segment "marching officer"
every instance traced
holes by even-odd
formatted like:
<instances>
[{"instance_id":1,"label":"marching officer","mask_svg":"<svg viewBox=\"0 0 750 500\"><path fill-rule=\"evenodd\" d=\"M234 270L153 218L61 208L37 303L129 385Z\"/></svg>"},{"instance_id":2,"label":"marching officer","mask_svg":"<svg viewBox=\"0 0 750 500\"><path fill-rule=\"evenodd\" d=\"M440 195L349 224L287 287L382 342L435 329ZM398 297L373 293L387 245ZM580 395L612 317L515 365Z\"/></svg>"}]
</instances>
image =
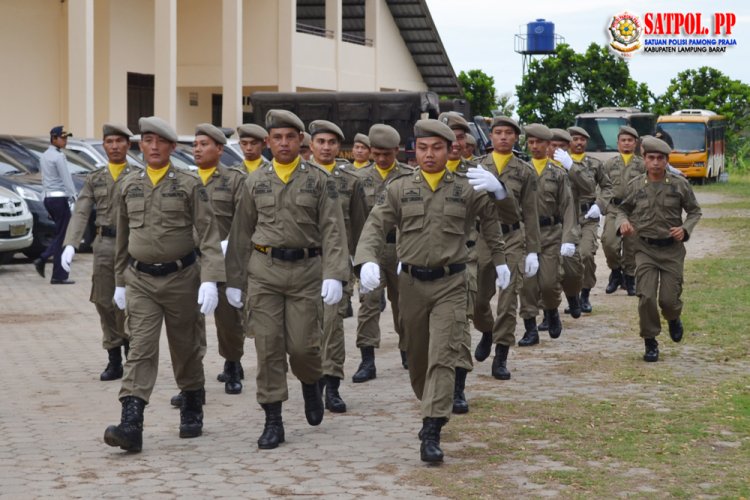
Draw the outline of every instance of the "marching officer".
<instances>
[{"instance_id":1,"label":"marching officer","mask_svg":"<svg viewBox=\"0 0 750 500\"><path fill-rule=\"evenodd\" d=\"M466 144L463 151L463 158L468 161L474 161L477 159L474 155L476 149L477 143L476 138L471 134L469 132L466 136Z\"/></svg>"},{"instance_id":2,"label":"marching officer","mask_svg":"<svg viewBox=\"0 0 750 500\"><path fill-rule=\"evenodd\" d=\"M399 349L401 353L402 364L406 367L406 344L400 322L398 304L399 300L397 268L398 264L396 249L396 229L387 234L381 253L380 264L383 272L379 286L367 293L360 292L360 306L358 310L356 346L360 349L362 360L351 380L355 383L361 383L376 378L375 349L380 347L381 333L379 325L383 289L387 290L387 297L390 302L394 328L399 338ZM413 172L412 168L396 160L400 142L400 135L393 127L383 124L374 124L369 131L368 137L371 147L373 163L359 170L368 212L374 207L378 198L384 191L387 183L400 176Z\"/></svg>"},{"instance_id":3,"label":"marching officer","mask_svg":"<svg viewBox=\"0 0 750 500\"><path fill-rule=\"evenodd\" d=\"M371 143L369 137L362 133L357 133L354 138L352 150L353 160L353 165L357 170L372 164L371 155Z\"/></svg>"},{"instance_id":4,"label":"marching officer","mask_svg":"<svg viewBox=\"0 0 750 500\"><path fill-rule=\"evenodd\" d=\"M94 303L99 316L102 330L102 344L108 355L108 363L105 369L100 375L100 380L107 381L119 379L123 376L122 356L127 357L129 347L128 336L125 330L125 314L112 302L115 286L115 242L118 205L115 196L125 176L132 171L126 160L132 133L126 126L104 123L102 132L103 136L103 148L109 160L108 167L97 170L87 176L76 202L73 215L67 229L60 265L69 273L76 249L81 241L93 209L97 209L95 223L97 236L93 244L93 268L90 301Z\"/></svg>"},{"instance_id":5,"label":"marching officer","mask_svg":"<svg viewBox=\"0 0 750 500\"><path fill-rule=\"evenodd\" d=\"M636 293L635 280L635 263L631 239L621 237L615 223L615 206L620 204L624 198L627 185L634 178L645 173L645 166L641 157L635 155L635 149L639 137L638 133L634 128L627 126L621 126L618 133L617 145L619 154L605 162L603 167L605 172L612 182L612 200L605 213L605 218L601 241L608 266L611 270L608 284L605 290L607 294L614 293L619 286L625 289L628 295L633 297Z\"/></svg>"},{"instance_id":6,"label":"marching officer","mask_svg":"<svg viewBox=\"0 0 750 500\"><path fill-rule=\"evenodd\" d=\"M668 324L670 337L675 342L680 342L683 335L683 326L680 318L683 304L681 300L684 262L686 252L684 244L690 237L702 214L689 182L683 176L666 171L671 148L664 141L648 136L642 142L646 172L632 179L626 187L624 201L613 209L618 230L621 235L632 239L636 269L636 279L640 332L645 344L644 362L657 362L659 354L657 337L661 330L659 307ZM683 211L687 214L683 221Z\"/></svg>"},{"instance_id":7,"label":"marching officer","mask_svg":"<svg viewBox=\"0 0 750 500\"><path fill-rule=\"evenodd\" d=\"M309 133L303 131L303 140L301 144L299 153L301 157L304 161L310 161L312 155L311 146L310 147L311 141L311 137Z\"/></svg>"},{"instance_id":8,"label":"marching officer","mask_svg":"<svg viewBox=\"0 0 750 500\"><path fill-rule=\"evenodd\" d=\"M367 205L359 176L347 161L336 161L341 144L344 140L343 131L335 124L325 120L315 120L309 124L313 157L311 163L324 169L331 174L331 179L336 185L345 223L348 255L353 256L368 213ZM344 376L343 366L345 361L344 317L347 313L347 307L353 291L353 278L351 274L343 291L343 299L337 304L324 306L324 327L322 343L322 357L323 379L325 387L325 408L336 413L346 412L346 405L339 392L340 382Z\"/></svg>"},{"instance_id":9,"label":"marching officer","mask_svg":"<svg viewBox=\"0 0 750 500\"><path fill-rule=\"evenodd\" d=\"M301 382L307 420L310 425L320 425L324 412L319 381L322 377L321 344L323 303L332 307L341 300L343 282L349 279L350 269L345 227L336 181L328 172L301 159L299 154L304 128L302 121L293 113L283 110L270 110L266 116L266 128L269 132L268 143L273 155L272 166L259 169L247 176L229 236L226 266L228 279L226 295L231 305L242 308L242 289L247 288L247 304L250 310L249 328L254 333L257 357L257 399L266 414L264 429L257 443L260 449L275 448L286 439L281 415L283 401L288 399L286 375L288 365Z\"/></svg>"},{"instance_id":10,"label":"marching officer","mask_svg":"<svg viewBox=\"0 0 750 500\"><path fill-rule=\"evenodd\" d=\"M129 175L123 179L118 195L119 199L115 262L115 304L125 311L131 341L119 397L122 404L121 424L106 428L104 439L107 444L131 451L140 451L142 446L143 413L156 381L161 327L165 323L175 379L184 396L180 413L180 438L200 437L203 428L204 380L203 364L205 327L202 315L212 314L218 303L217 282L226 281L218 228L205 187L197 175L176 169L170 165L170 154L175 148L179 136L168 123L157 117L144 117L139 120L141 135L140 146L147 164L146 171ZM195 245L197 240L201 258L198 266Z\"/></svg>"},{"instance_id":11,"label":"marching officer","mask_svg":"<svg viewBox=\"0 0 750 500\"><path fill-rule=\"evenodd\" d=\"M247 172L251 173L259 168L269 166L270 162L262 156L268 134L264 128L255 124L244 124L237 127L240 147L243 153L244 157L243 163L235 165L234 167Z\"/></svg>"}]
</instances>

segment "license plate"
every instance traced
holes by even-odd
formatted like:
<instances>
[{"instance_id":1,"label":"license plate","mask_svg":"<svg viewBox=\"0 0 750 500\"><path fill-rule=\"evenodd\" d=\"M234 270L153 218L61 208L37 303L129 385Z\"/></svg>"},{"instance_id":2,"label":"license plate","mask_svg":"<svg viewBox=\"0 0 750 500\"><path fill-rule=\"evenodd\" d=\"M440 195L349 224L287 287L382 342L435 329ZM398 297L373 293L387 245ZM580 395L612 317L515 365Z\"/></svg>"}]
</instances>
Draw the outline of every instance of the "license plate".
<instances>
[{"instance_id":1,"label":"license plate","mask_svg":"<svg viewBox=\"0 0 750 500\"><path fill-rule=\"evenodd\" d=\"M25 225L10 225L10 236L12 237L23 236L27 233L27 229Z\"/></svg>"}]
</instances>

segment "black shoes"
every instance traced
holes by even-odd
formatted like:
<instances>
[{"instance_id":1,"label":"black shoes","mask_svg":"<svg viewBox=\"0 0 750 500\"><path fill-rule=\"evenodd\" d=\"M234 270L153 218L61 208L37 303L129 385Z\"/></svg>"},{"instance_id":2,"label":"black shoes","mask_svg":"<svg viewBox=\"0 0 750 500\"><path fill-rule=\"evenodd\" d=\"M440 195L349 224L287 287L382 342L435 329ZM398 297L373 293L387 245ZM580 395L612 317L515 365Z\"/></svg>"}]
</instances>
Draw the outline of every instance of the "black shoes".
<instances>
[{"instance_id":1,"label":"black shoes","mask_svg":"<svg viewBox=\"0 0 750 500\"><path fill-rule=\"evenodd\" d=\"M628 275L623 273L623 287L626 291L628 296L635 296L636 294L635 276Z\"/></svg>"},{"instance_id":2,"label":"black shoes","mask_svg":"<svg viewBox=\"0 0 750 500\"><path fill-rule=\"evenodd\" d=\"M303 395L305 406L305 415L308 422L311 426L317 426L322 422L324 414L324 406L319 383L315 382L311 384L307 384L301 382Z\"/></svg>"},{"instance_id":3,"label":"black shoes","mask_svg":"<svg viewBox=\"0 0 750 500\"><path fill-rule=\"evenodd\" d=\"M619 287L624 285L623 282L623 276L621 267L611 271L608 284L605 290L606 294L611 294L615 292Z\"/></svg>"},{"instance_id":4,"label":"black shoes","mask_svg":"<svg viewBox=\"0 0 750 500\"><path fill-rule=\"evenodd\" d=\"M491 372L493 377L499 380L508 380L511 378L511 374L507 368L507 358L509 351L509 347L501 344L496 344L495 349L495 355L493 359L492 368Z\"/></svg>"},{"instance_id":5,"label":"black shoes","mask_svg":"<svg viewBox=\"0 0 750 500\"><path fill-rule=\"evenodd\" d=\"M45 277L45 261L40 258L38 258L33 261L33 264L38 274L43 278Z\"/></svg>"},{"instance_id":6,"label":"black shoes","mask_svg":"<svg viewBox=\"0 0 750 500\"><path fill-rule=\"evenodd\" d=\"M225 364L224 375L225 373L225 392L228 394L240 394L242 391L242 385L241 380L242 368L239 361L227 361Z\"/></svg>"},{"instance_id":7,"label":"black shoes","mask_svg":"<svg viewBox=\"0 0 750 500\"><path fill-rule=\"evenodd\" d=\"M566 296L568 303L568 307L567 311L571 316L572 318L576 319L580 318L582 311L581 302L579 296L575 295L576 296Z\"/></svg>"},{"instance_id":8,"label":"black shoes","mask_svg":"<svg viewBox=\"0 0 750 500\"><path fill-rule=\"evenodd\" d=\"M474 356L477 361L481 362L488 358L491 352L492 344L492 332L482 332L482 338L478 343L475 350Z\"/></svg>"},{"instance_id":9,"label":"black shoes","mask_svg":"<svg viewBox=\"0 0 750 500\"><path fill-rule=\"evenodd\" d=\"M100 381L109 381L122 378L123 374L122 356L121 354L120 347L116 347L108 350L108 363L104 371L100 375Z\"/></svg>"},{"instance_id":10,"label":"black shoes","mask_svg":"<svg viewBox=\"0 0 750 500\"><path fill-rule=\"evenodd\" d=\"M54 278L50 280L50 284L55 285L70 285L75 284L75 280L65 279L54 279Z\"/></svg>"},{"instance_id":11,"label":"black shoes","mask_svg":"<svg viewBox=\"0 0 750 500\"><path fill-rule=\"evenodd\" d=\"M560 317L557 309L552 309L548 310L544 310L544 314L549 326L548 332L550 337L554 339L559 338L562 332L562 326Z\"/></svg>"},{"instance_id":12,"label":"black shoes","mask_svg":"<svg viewBox=\"0 0 750 500\"><path fill-rule=\"evenodd\" d=\"M590 289L582 288L580 296L580 303L581 311L588 314L592 312L592 306L590 302Z\"/></svg>"},{"instance_id":13,"label":"black shoes","mask_svg":"<svg viewBox=\"0 0 750 500\"><path fill-rule=\"evenodd\" d=\"M543 319L542 319L541 323L538 324L537 329L539 331L548 331L549 327L546 316L543 315Z\"/></svg>"},{"instance_id":14,"label":"black shoes","mask_svg":"<svg viewBox=\"0 0 750 500\"><path fill-rule=\"evenodd\" d=\"M525 331L522 339L518 341L518 346L524 347L527 346L531 346L539 343L539 338L538 331L535 318L531 318L527 319L524 319L524 323Z\"/></svg>"},{"instance_id":15,"label":"black shoes","mask_svg":"<svg viewBox=\"0 0 750 500\"><path fill-rule=\"evenodd\" d=\"M203 420L203 413L202 408L205 397L205 392L202 388L197 390L183 391L182 405L180 408L180 417L179 438L192 438L202 436Z\"/></svg>"},{"instance_id":16,"label":"black shoes","mask_svg":"<svg viewBox=\"0 0 750 500\"><path fill-rule=\"evenodd\" d=\"M357 370L352 378L353 383L362 383L376 378L376 372L374 351L374 347L370 346L360 348L362 360Z\"/></svg>"},{"instance_id":17,"label":"black shoes","mask_svg":"<svg viewBox=\"0 0 750 500\"><path fill-rule=\"evenodd\" d=\"M668 320L668 324L670 337L673 341L677 343L681 341L683 336L683 326L680 318L672 320Z\"/></svg>"},{"instance_id":18,"label":"black shoes","mask_svg":"<svg viewBox=\"0 0 750 500\"><path fill-rule=\"evenodd\" d=\"M183 402L184 396L184 391L181 391L176 395L171 398L170 401L171 406L176 407L181 407ZM201 390L201 402L204 406L206 404L205 395L205 390Z\"/></svg>"},{"instance_id":19,"label":"black shoes","mask_svg":"<svg viewBox=\"0 0 750 500\"><path fill-rule=\"evenodd\" d=\"M143 414L146 403L144 400L133 396L127 396L121 399L122 409L121 422L118 426L111 425L105 430L104 437L105 443L113 447L118 447L127 451L140 452L142 448Z\"/></svg>"},{"instance_id":20,"label":"black shoes","mask_svg":"<svg viewBox=\"0 0 750 500\"><path fill-rule=\"evenodd\" d=\"M260 449L274 449L281 443L285 442L284 429L282 419L282 402L277 402L273 403L262 403L261 406L265 413L265 422L264 429L257 442Z\"/></svg>"},{"instance_id":21,"label":"black shoes","mask_svg":"<svg viewBox=\"0 0 750 500\"><path fill-rule=\"evenodd\" d=\"M644 339L645 347L645 352L643 357L644 361L649 362L657 362L658 360L659 353L657 340L654 338L648 338Z\"/></svg>"},{"instance_id":22,"label":"black shoes","mask_svg":"<svg viewBox=\"0 0 750 500\"><path fill-rule=\"evenodd\" d=\"M224 369L222 372L217 375L217 381L226 383L228 376L228 369L231 362L225 360ZM239 371L240 379L244 381L244 370L240 362L238 360L239 367Z\"/></svg>"},{"instance_id":23,"label":"black shoes","mask_svg":"<svg viewBox=\"0 0 750 500\"><path fill-rule=\"evenodd\" d=\"M324 381L325 389L325 408L334 413L346 413L346 405L339 393L339 390L341 379L329 375L325 375L322 380Z\"/></svg>"},{"instance_id":24,"label":"black shoes","mask_svg":"<svg viewBox=\"0 0 750 500\"><path fill-rule=\"evenodd\" d=\"M401 361L403 369L408 370L408 362L407 353L406 351L400 350Z\"/></svg>"},{"instance_id":25,"label":"black shoes","mask_svg":"<svg viewBox=\"0 0 750 500\"><path fill-rule=\"evenodd\" d=\"M428 417L423 419L423 427L421 433L421 439L420 456L422 461L430 463L438 463L443 461L444 454L440 446L440 436L441 430L447 421L447 418L434 418Z\"/></svg>"},{"instance_id":26,"label":"black shoes","mask_svg":"<svg viewBox=\"0 0 750 500\"><path fill-rule=\"evenodd\" d=\"M453 402L452 412L455 414L465 414L470 410L464 394L466 377L467 375L467 369L458 367L455 370L455 378Z\"/></svg>"}]
</instances>

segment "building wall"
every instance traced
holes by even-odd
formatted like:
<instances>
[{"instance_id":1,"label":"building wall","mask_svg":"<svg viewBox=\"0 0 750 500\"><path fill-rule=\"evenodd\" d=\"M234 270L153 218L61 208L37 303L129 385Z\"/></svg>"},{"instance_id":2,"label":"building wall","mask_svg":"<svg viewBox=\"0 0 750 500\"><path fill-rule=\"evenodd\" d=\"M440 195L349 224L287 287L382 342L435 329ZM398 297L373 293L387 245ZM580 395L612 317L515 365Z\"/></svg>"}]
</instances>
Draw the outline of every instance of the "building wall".
<instances>
[{"instance_id":1,"label":"building wall","mask_svg":"<svg viewBox=\"0 0 750 500\"><path fill-rule=\"evenodd\" d=\"M380 0L381 5L379 10L381 14L376 42L378 46L378 81L381 88L376 90L390 89L401 90L422 91L428 90L415 63L386 4L385 0Z\"/></svg>"}]
</instances>

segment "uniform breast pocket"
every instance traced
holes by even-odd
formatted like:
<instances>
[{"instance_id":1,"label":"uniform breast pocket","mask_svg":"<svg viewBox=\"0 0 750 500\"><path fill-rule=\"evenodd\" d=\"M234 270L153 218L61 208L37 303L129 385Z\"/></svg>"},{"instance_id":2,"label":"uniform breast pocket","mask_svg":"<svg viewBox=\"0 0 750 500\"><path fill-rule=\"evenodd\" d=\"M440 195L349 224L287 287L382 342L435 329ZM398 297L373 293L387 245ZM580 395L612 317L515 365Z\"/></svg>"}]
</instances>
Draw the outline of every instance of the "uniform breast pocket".
<instances>
[{"instance_id":1,"label":"uniform breast pocket","mask_svg":"<svg viewBox=\"0 0 750 500\"><path fill-rule=\"evenodd\" d=\"M677 209L681 208L681 197L675 193L671 193L664 196L664 207L671 209Z\"/></svg>"},{"instance_id":2,"label":"uniform breast pocket","mask_svg":"<svg viewBox=\"0 0 750 500\"><path fill-rule=\"evenodd\" d=\"M257 209L259 222L273 222L275 219L275 199L273 195L255 196L255 205Z\"/></svg>"},{"instance_id":3,"label":"uniform breast pocket","mask_svg":"<svg viewBox=\"0 0 750 500\"><path fill-rule=\"evenodd\" d=\"M461 205L448 203L444 207L444 218L443 231L447 233L462 235L465 233L466 207Z\"/></svg>"},{"instance_id":4,"label":"uniform breast pocket","mask_svg":"<svg viewBox=\"0 0 750 500\"><path fill-rule=\"evenodd\" d=\"M303 224L318 224L317 209L318 202L314 196L306 194L301 194L297 196L296 201L297 209L295 215L296 222Z\"/></svg>"},{"instance_id":5,"label":"uniform breast pocket","mask_svg":"<svg viewBox=\"0 0 750 500\"><path fill-rule=\"evenodd\" d=\"M412 231L417 231L422 229L424 224L424 206L421 204L407 204L401 208L402 220L400 230L405 233Z\"/></svg>"},{"instance_id":6,"label":"uniform breast pocket","mask_svg":"<svg viewBox=\"0 0 750 500\"><path fill-rule=\"evenodd\" d=\"M182 198L164 198L161 203L162 221L162 225L165 227L184 227L190 225L190 216L186 200Z\"/></svg>"},{"instance_id":7,"label":"uniform breast pocket","mask_svg":"<svg viewBox=\"0 0 750 500\"><path fill-rule=\"evenodd\" d=\"M543 191L542 193L545 201L549 203L557 203L558 181L554 179L546 179L543 183L542 187Z\"/></svg>"},{"instance_id":8,"label":"uniform breast pocket","mask_svg":"<svg viewBox=\"0 0 750 500\"><path fill-rule=\"evenodd\" d=\"M234 204L231 195L222 193L215 193L213 197L213 202L212 207L216 215L219 216L231 217L234 211Z\"/></svg>"},{"instance_id":9,"label":"uniform breast pocket","mask_svg":"<svg viewBox=\"0 0 750 500\"><path fill-rule=\"evenodd\" d=\"M126 200L126 204L128 217L128 224L130 228L137 228L143 226L145 218L145 202L144 198L130 198Z\"/></svg>"},{"instance_id":10,"label":"uniform breast pocket","mask_svg":"<svg viewBox=\"0 0 750 500\"><path fill-rule=\"evenodd\" d=\"M521 199L522 181L520 178L513 176L508 176L508 177L501 179L508 193L512 194L515 199L519 200Z\"/></svg>"},{"instance_id":11,"label":"uniform breast pocket","mask_svg":"<svg viewBox=\"0 0 750 500\"><path fill-rule=\"evenodd\" d=\"M96 188L94 191L94 196L96 205L98 209L103 209L109 207L109 195L108 191L106 187Z\"/></svg>"}]
</instances>

